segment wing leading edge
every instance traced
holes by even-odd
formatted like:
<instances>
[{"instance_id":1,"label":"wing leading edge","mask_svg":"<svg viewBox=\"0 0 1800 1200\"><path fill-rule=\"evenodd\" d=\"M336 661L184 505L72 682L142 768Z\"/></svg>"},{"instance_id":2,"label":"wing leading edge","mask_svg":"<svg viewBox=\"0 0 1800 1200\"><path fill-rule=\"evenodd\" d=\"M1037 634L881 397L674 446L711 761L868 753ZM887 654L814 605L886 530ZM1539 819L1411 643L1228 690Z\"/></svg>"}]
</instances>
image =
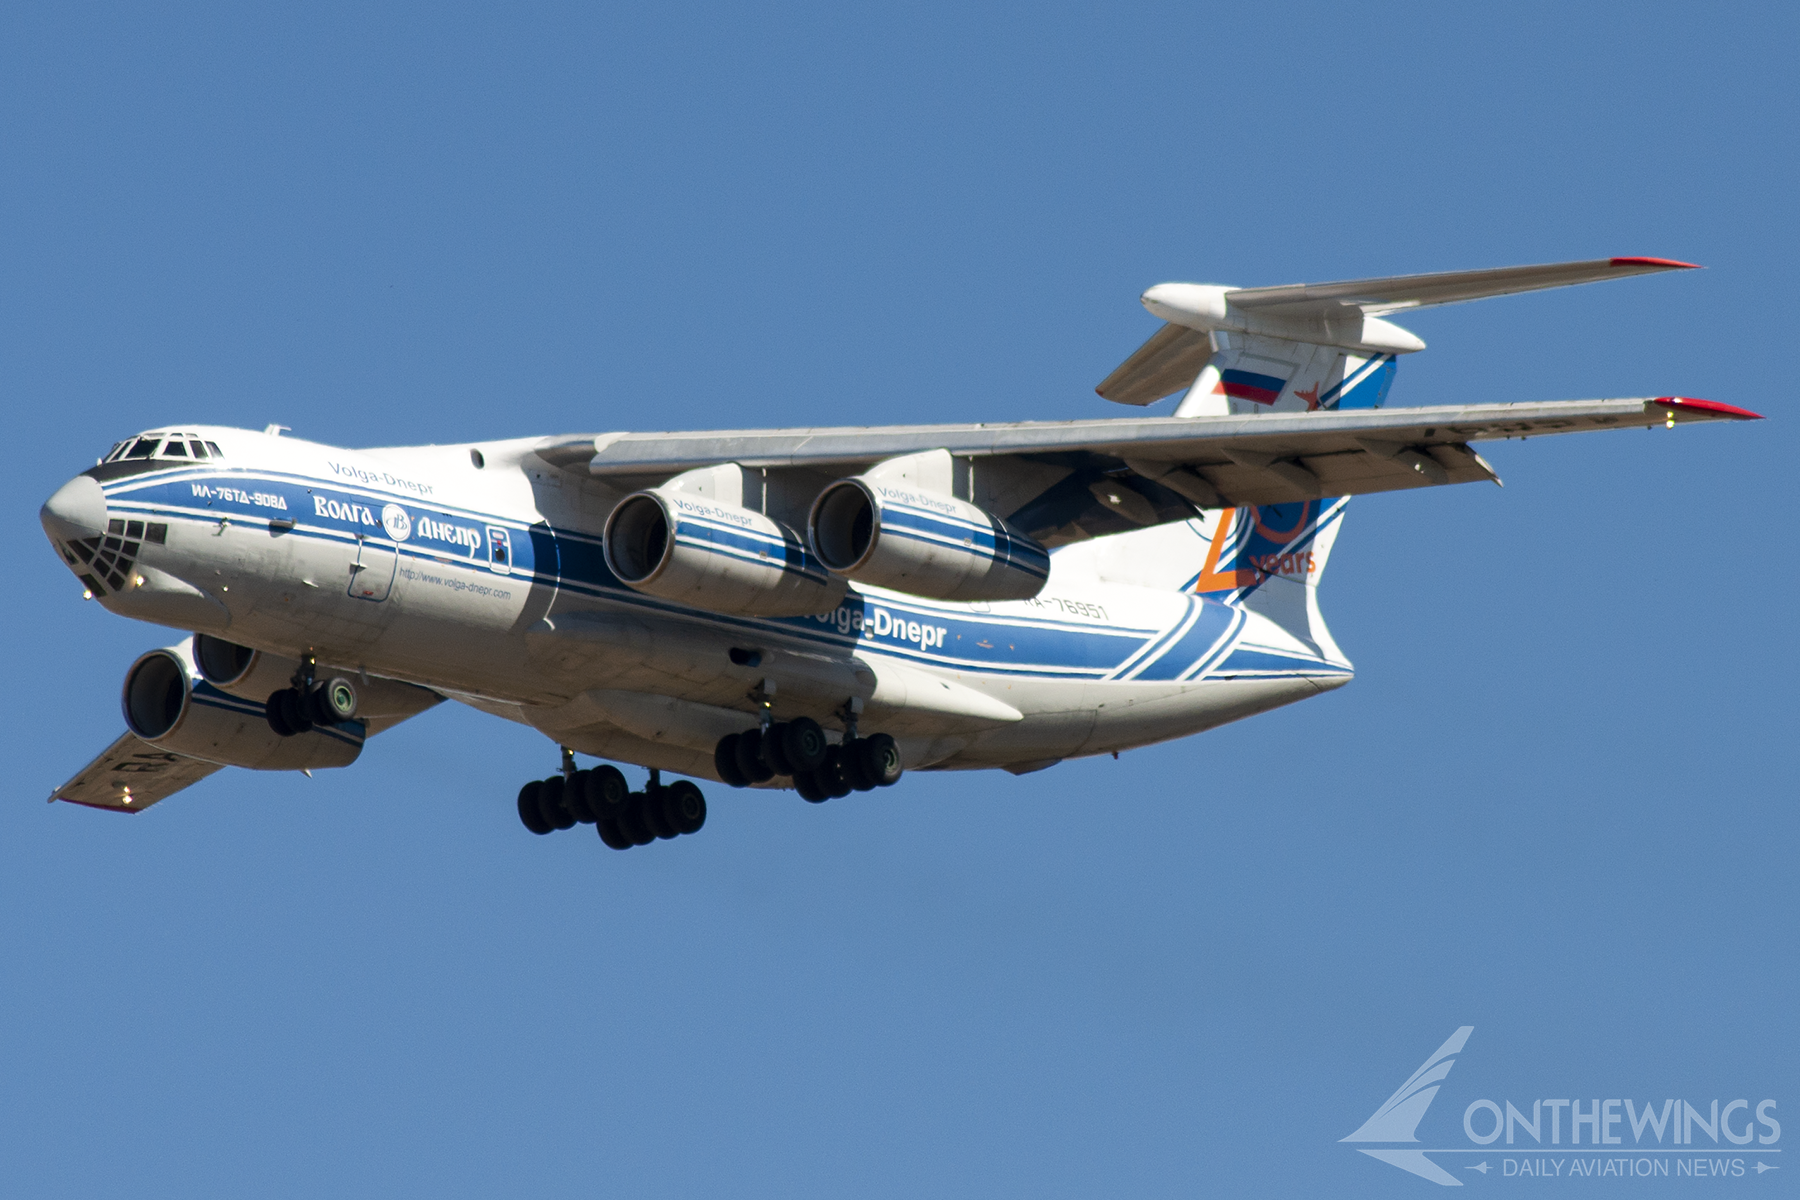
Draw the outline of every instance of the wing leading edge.
<instances>
[{"instance_id":1,"label":"wing leading edge","mask_svg":"<svg viewBox=\"0 0 1800 1200\"><path fill-rule=\"evenodd\" d=\"M585 453L588 473L641 487L696 468L728 463L758 468L828 470L847 474L897 456L939 449L974 459L1007 456L1133 472L1177 491L1202 506L1272 503L1495 478L1491 470L1468 447L1469 443L1606 429L1645 428L1703 421L1758 419L1760 414L1716 402L1679 397L1261 414L1186 418L1118 418L1050 422L616 434L548 442L538 452L548 459L577 469Z\"/></svg>"}]
</instances>

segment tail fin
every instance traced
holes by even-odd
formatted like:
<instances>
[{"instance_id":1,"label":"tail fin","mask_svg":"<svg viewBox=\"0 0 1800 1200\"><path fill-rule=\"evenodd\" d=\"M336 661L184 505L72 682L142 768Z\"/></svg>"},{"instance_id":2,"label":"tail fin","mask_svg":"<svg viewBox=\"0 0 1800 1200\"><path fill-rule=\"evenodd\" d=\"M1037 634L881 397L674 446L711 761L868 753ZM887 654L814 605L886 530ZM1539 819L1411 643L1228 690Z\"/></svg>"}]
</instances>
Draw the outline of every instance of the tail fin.
<instances>
[{"instance_id":1,"label":"tail fin","mask_svg":"<svg viewBox=\"0 0 1800 1200\"><path fill-rule=\"evenodd\" d=\"M1342 523L1348 496L1276 505L1228 508L1208 512L1190 522L1207 545L1202 568L1182 589L1240 606L1264 616L1319 658L1348 667L1348 661L1332 637L1319 608L1318 589Z\"/></svg>"},{"instance_id":2,"label":"tail fin","mask_svg":"<svg viewBox=\"0 0 1800 1200\"><path fill-rule=\"evenodd\" d=\"M1180 417L1278 411L1304 411L1379 407L1386 400L1398 366L1393 353L1361 353L1285 339L1219 331L1210 335L1215 350L1173 414Z\"/></svg>"}]
</instances>

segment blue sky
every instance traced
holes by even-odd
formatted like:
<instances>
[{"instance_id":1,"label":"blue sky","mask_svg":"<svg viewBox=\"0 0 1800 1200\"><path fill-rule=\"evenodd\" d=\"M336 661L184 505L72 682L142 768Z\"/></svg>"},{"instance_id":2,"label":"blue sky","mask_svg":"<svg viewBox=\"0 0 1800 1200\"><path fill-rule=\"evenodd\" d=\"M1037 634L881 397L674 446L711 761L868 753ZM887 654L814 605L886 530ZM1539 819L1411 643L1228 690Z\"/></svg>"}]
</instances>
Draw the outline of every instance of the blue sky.
<instances>
[{"instance_id":1,"label":"blue sky","mask_svg":"<svg viewBox=\"0 0 1800 1200\"><path fill-rule=\"evenodd\" d=\"M1419 1136L1464 1146L1460 1112L1475 1097L1773 1098L1797 1108L1794 538L1784 523L1794 459L1796 20L1789 6L767 6L37 7L0 17L0 370L15 446L5 487L11 797L0 814L0 1159L9 1190L36 1196L1110 1196L1430 1194L1431 1186L1337 1144L1460 1024L1476 1030ZM1357 500L1324 584L1325 611L1360 677L1332 695L1190 740L1032 775L916 774L896 790L821 806L718 790L704 835L628 854L520 830L511 794L556 761L541 737L465 711L438 711L375 742L353 770L314 779L226 772L138 819L40 802L118 732L117 684L134 655L171 638L83 604L34 519L41 500L120 436L170 420L283 425L326 443L376 445L598 430L1108 415L1090 388L1156 326L1135 298L1163 279L1257 285L1612 255L1675 256L1709 270L1422 313L1407 322L1432 348L1400 365L1396 405L1688 393L1767 412L1767 423L1499 444L1487 453L1507 483ZM1797 1165L1727 1185L1792 1196Z\"/></svg>"}]
</instances>

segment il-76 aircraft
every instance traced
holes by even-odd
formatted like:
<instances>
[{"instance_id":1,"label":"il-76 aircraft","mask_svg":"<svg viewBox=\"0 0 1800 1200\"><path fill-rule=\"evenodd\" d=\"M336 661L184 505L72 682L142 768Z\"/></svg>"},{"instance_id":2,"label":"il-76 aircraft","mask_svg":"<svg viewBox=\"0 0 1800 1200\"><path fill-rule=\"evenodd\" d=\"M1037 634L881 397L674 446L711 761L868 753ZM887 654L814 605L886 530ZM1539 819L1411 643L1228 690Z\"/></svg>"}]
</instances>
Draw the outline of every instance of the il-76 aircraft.
<instances>
[{"instance_id":1,"label":"il-76 aircraft","mask_svg":"<svg viewBox=\"0 0 1800 1200\"><path fill-rule=\"evenodd\" d=\"M223 767L302 771L351 766L368 738L448 699L537 729L560 749L560 769L519 789L518 817L536 835L589 823L616 850L698 831L707 815L698 780L794 791L812 803L898 782L904 770L998 768L1019 774L1196 733L1343 686L1353 670L1322 619L1317 593L1350 495L1498 479L1476 442L1757 416L1729 405L1680 397L1383 409L1399 357L1425 344L1387 318L1399 310L1684 268L1670 259L1616 258L1562 264L1264 288L1162 283L1142 295L1163 326L1096 388L1104 399L1139 408L1181 392L1172 415L1046 422L596 434L352 451L263 430L168 424L120 441L43 505L42 526L88 597L115 614L183 630L182 640L132 662L121 690L127 732L50 798L136 813ZM649 769L636 789L614 763Z\"/></svg>"}]
</instances>

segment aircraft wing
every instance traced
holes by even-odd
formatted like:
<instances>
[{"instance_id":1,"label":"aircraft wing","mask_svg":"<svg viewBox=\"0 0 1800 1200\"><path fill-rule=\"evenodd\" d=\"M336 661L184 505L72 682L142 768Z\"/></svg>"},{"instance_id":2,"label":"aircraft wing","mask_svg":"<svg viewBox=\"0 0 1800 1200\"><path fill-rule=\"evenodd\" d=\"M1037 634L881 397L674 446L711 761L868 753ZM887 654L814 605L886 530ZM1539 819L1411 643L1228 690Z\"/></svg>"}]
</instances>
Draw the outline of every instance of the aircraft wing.
<instances>
[{"instance_id":1,"label":"aircraft wing","mask_svg":"<svg viewBox=\"0 0 1800 1200\"><path fill-rule=\"evenodd\" d=\"M62 800L91 807L124 812L138 812L222 769L219 765L171 753L152 746L127 732L49 797L50 802Z\"/></svg>"},{"instance_id":2,"label":"aircraft wing","mask_svg":"<svg viewBox=\"0 0 1800 1200\"><path fill-rule=\"evenodd\" d=\"M1678 397L1375 409L1196 417L1119 418L1042 422L616 434L548 440L537 449L542 458L628 487L653 486L687 470L726 463L776 470L801 469L824 475L850 475L891 457L939 449L979 461L1024 460L1082 474L1089 482L1136 475L1203 507L1274 503L1497 478L1469 443L1603 429L1648 428L1689 422L1757 418L1756 413L1715 402Z\"/></svg>"}]
</instances>

